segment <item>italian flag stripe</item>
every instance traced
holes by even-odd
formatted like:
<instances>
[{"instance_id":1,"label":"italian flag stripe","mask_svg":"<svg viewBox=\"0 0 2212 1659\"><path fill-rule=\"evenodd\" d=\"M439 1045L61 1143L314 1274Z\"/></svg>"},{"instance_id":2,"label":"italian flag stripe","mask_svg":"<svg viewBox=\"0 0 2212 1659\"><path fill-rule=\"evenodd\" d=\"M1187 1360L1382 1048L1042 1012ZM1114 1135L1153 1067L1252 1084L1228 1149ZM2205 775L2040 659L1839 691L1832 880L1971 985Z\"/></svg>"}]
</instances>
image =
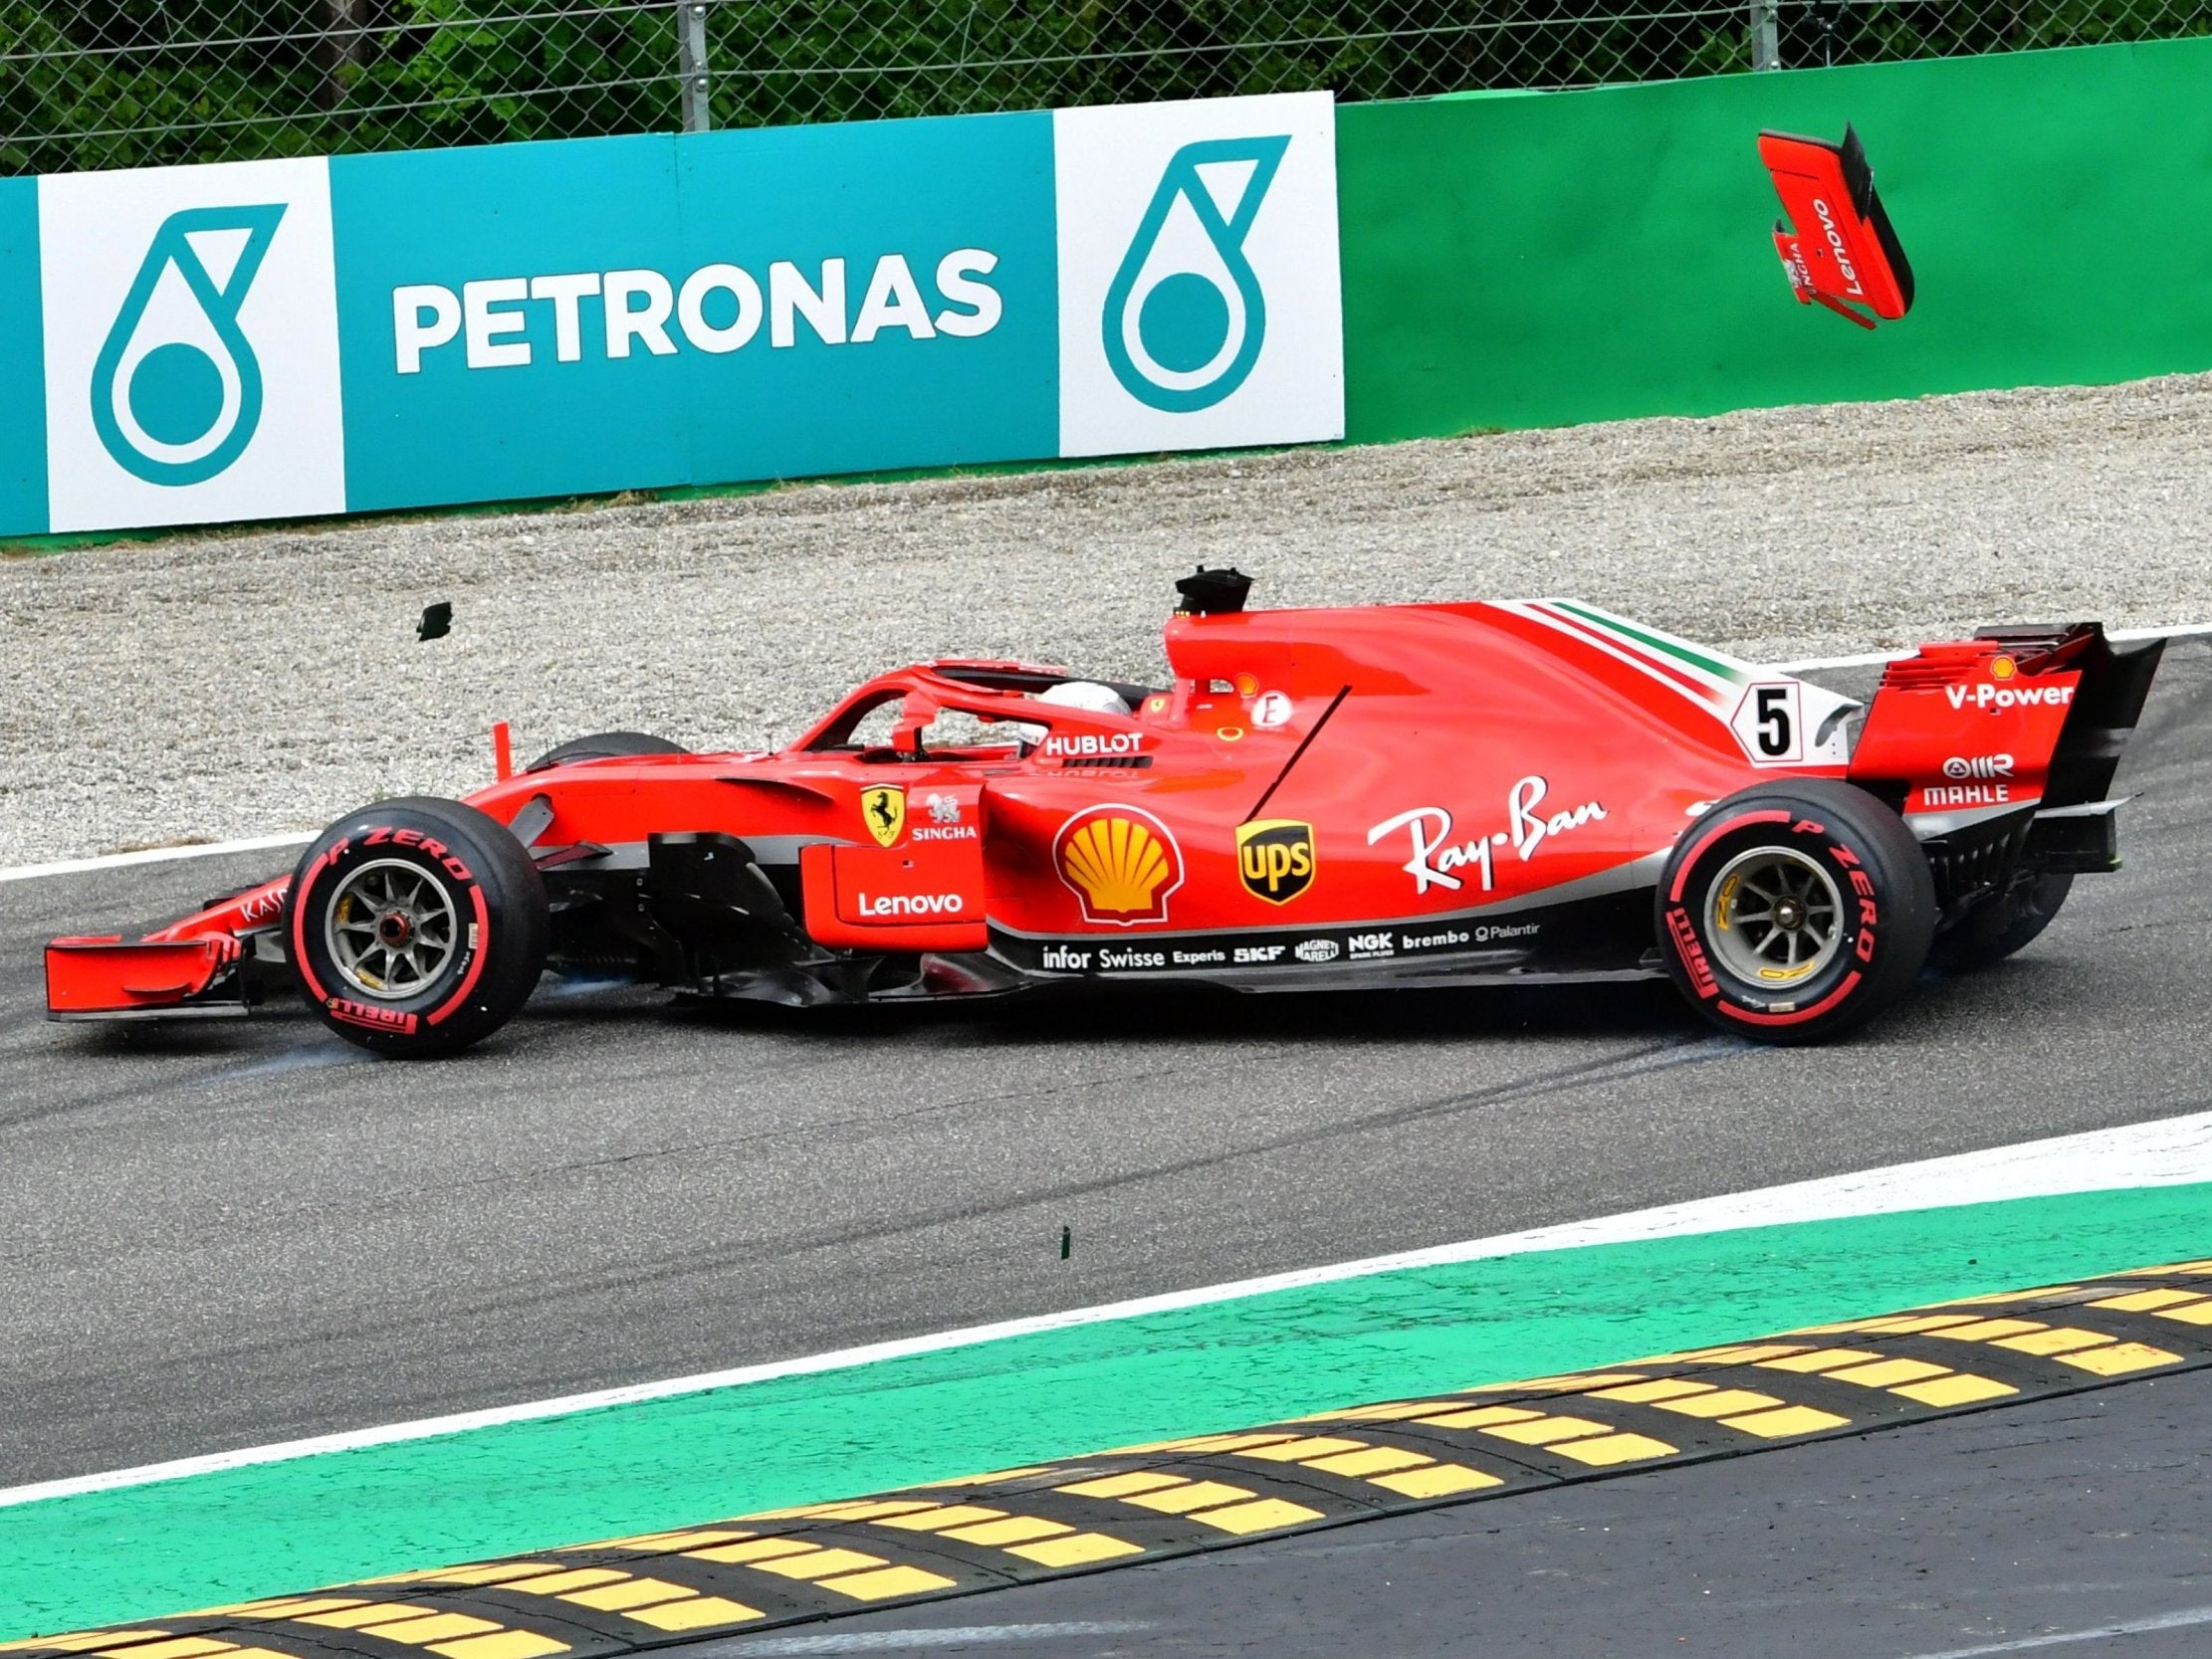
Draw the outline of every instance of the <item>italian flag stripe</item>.
<instances>
[{"instance_id":1,"label":"italian flag stripe","mask_svg":"<svg viewBox=\"0 0 2212 1659\"><path fill-rule=\"evenodd\" d=\"M1582 622L1545 603L1532 603L1528 608L1531 613L1563 635L1627 663L1670 688L1704 704L1717 704L1718 693L1708 680L1641 648L1601 625Z\"/></svg>"},{"instance_id":2,"label":"italian flag stripe","mask_svg":"<svg viewBox=\"0 0 2212 1659\"><path fill-rule=\"evenodd\" d=\"M1691 665L1728 683L1741 684L1749 678L1736 666L1697 651L1682 643L1645 630L1620 619L1596 612L1571 601L1553 601L1558 608L1602 629L1627 637Z\"/></svg>"}]
</instances>

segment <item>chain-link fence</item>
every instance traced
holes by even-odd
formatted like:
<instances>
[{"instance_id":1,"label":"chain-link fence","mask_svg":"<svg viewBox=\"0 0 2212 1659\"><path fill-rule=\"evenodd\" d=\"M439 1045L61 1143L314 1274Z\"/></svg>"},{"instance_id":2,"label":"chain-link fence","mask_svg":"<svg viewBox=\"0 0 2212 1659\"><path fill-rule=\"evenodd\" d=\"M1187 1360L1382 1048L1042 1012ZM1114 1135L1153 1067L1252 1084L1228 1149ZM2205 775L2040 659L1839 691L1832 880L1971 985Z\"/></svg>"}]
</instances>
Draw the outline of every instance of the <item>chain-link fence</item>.
<instances>
[{"instance_id":1,"label":"chain-link fence","mask_svg":"<svg viewBox=\"0 0 2212 1659\"><path fill-rule=\"evenodd\" d=\"M0 0L0 174L337 151L1329 89L1346 101L1486 89L1541 89L1729 72L2145 39L2212 32L2210 0Z\"/></svg>"}]
</instances>

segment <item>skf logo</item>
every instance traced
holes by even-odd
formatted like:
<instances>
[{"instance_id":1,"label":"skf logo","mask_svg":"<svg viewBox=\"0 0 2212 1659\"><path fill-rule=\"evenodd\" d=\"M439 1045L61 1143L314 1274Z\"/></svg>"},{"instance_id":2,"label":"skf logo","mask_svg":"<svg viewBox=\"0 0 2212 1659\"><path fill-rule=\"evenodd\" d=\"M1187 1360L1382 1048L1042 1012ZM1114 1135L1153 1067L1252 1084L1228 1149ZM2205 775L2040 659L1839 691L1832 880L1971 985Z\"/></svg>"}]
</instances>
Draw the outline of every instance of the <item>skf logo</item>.
<instances>
[{"instance_id":1,"label":"skf logo","mask_svg":"<svg viewBox=\"0 0 2212 1659\"><path fill-rule=\"evenodd\" d=\"M1267 820L1248 823L1236 830L1238 869L1244 887L1258 899L1277 905L1285 905L1306 891L1312 882L1317 866L1311 825L1289 820Z\"/></svg>"},{"instance_id":2,"label":"skf logo","mask_svg":"<svg viewBox=\"0 0 2212 1659\"><path fill-rule=\"evenodd\" d=\"M1147 812L1120 804L1090 808L1069 819L1055 838L1052 861L1061 879L1078 897L1086 921L1125 926L1166 920L1168 897L1182 885L1186 868L1180 848L1169 828Z\"/></svg>"},{"instance_id":3,"label":"skf logo","mask_svg":"<svg viewBox=\"0 0 2212 1659\"><path fill-rule=\"evenodd\" d=\"M870 834L880 847L889 848L897 842L904 828L906 807L904 787L894 785L876 785L863 790L860 797L863 819Z\"/></svg>"}]
</instances>

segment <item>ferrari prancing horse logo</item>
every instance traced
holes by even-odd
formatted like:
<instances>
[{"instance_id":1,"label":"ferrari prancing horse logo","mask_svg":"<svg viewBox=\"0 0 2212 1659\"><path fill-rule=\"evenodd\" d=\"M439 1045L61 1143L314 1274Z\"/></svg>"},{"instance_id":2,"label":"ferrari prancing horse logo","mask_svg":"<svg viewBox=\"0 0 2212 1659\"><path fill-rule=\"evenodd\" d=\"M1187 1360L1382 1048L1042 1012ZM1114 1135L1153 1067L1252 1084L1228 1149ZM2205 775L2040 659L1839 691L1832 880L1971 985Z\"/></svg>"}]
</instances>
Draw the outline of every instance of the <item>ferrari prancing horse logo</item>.
<instances>
[{"instance_id":1,"label":"ferrari prancing horse logo","mask_svg":"<svg viewBox=\"0 0 2212 1659\"><path fill-rule=\"evenodd\" d=\"M889 848L897 842L904 828L906 807L904 787L896 785L878 785L864 789L860 797L864 822L874 840L882 847Z\"/></svg>"}]
</instances>

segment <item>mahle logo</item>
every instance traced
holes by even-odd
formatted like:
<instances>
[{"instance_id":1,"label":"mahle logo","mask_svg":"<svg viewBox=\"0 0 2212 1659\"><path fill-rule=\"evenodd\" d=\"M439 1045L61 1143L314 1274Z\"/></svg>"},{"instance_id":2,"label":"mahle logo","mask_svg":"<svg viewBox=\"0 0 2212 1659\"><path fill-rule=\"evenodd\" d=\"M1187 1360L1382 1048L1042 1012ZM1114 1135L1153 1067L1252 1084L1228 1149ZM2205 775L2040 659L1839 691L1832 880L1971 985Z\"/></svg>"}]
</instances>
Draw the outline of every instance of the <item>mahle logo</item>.
<instances>
[{"instance_id":1,"label":"mahle logo","mask_svg":"<svg viewBox=\"0 0 2212 1659\"><path fill-rule=\"evenodd\" d=\"M1251 372L1265 339L1266 310L1263 289L1242 248L1289 143L1288 135L1193 141L1173 153L1106 295L1101 325L1106 359L1120 385L1134 398L1163 412L1186 413L1211 408L1232 394Z\"/></svg>"},{"instance_id":2,"label":"mahle logo","mask_svg":"<svg viewBox=\"0 0 2212 1659\"><path fill-rule=\"evenodd\" d=\"M160 224L94 365L91 392L94 423L101 442L117 464L146 483L173 488L199 484L217 476L238 460L254 437L263 409L261 366L237 319L286 211L285 203L190 209L172 214Z\"/></svg>"}]
</instances>

